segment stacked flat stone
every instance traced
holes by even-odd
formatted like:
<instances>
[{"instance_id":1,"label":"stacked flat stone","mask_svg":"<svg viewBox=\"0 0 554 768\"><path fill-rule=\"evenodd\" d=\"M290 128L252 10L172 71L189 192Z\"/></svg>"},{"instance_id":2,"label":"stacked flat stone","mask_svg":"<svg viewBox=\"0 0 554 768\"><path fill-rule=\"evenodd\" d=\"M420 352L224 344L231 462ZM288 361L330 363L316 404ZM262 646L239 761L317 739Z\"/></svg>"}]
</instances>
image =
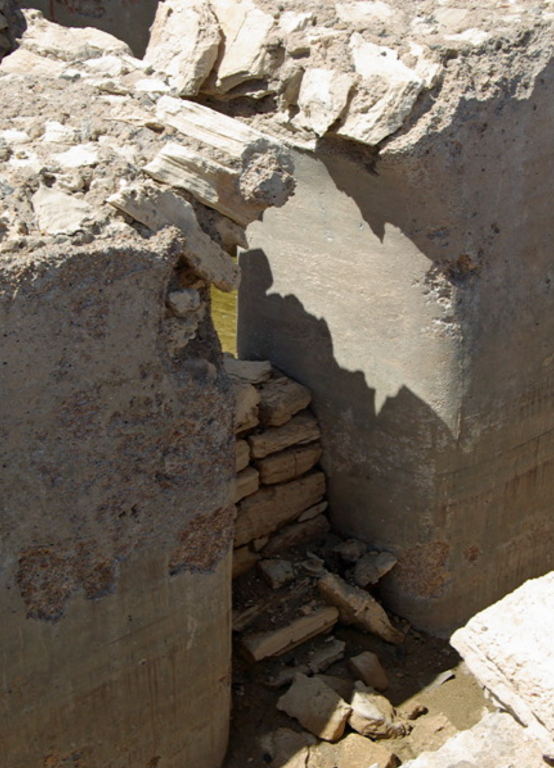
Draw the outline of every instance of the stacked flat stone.
<instances>
[{"instance_id":1,"label":"stacked flat stone","mask_svg":"<svg viewBox=\"0 0 554 768\"><path fill-rule=\"evenodd\" d=\"M328 503L324 500L326 488L325 475L317 466L322 454L319 429L316 418L308 409L311 399L310 390L276 370L267 361L241 361L227 356L225 366L232 381L236 402L236 465L237 475L234 500L237 505L237 515L235 528L233 573L235 577L247 571L262 557L270 557L323 535L330 527L325 512Z\"/></svg>"}]
</instances>

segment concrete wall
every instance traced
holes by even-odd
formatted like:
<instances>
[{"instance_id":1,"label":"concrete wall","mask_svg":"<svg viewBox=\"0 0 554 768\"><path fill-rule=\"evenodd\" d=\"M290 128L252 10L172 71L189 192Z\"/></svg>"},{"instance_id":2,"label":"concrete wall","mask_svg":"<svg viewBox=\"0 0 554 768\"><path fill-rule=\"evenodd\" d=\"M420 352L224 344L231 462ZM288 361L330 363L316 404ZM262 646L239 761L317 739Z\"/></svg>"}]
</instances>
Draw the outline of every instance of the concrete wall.
<instances>
[{"instance_id":1,"label":"concrete wall","mask_svg":"<svg viewBox=\"0 0 554 768\"><path fill-rule=\"evenodd\" d=\"M1 468L0 565L0 739L3 765L13 768L67 768L181 768L188 765L219 768L226 748L229 712L230 668L230 554L233 508L228 506L234 474L232 407L227 379L221 372L218 344L207 312L194 340L175 354L168 346L175 328L165 309L165 291L187 286L189 271L181 269L171 234L145 239L129 237L78 247L67 244L2 257L0 323L2 329L0 379ZM206 303L208 287L200 289Z\"/></svg>"},{"instance_id":2,"label":"concrete wall","mask_svg":"<svg viewBox=\"0 0 554 768\"><path fill-rule=\"evenodd\" d=\"M286 209L266 213L249 231L251 250L242 256L243 284L239 304L239 349L242 356L267 358L312 389L323 433L333 521L342 530L395 551L401 558L382 591L389 605L417 625L444 633L525 580L552 569L554 410L551 390L554 374L551 193L554 68L547 64L517 97L507 86L479 98L467 87L467 95L460 99L460 82L452 87L414 138L407 130L375 160L360 150L321 141L316 155L295 157L299 189ZM456 109L444 119L444 105L457 86Z\"/></svg>"}]
</instances>

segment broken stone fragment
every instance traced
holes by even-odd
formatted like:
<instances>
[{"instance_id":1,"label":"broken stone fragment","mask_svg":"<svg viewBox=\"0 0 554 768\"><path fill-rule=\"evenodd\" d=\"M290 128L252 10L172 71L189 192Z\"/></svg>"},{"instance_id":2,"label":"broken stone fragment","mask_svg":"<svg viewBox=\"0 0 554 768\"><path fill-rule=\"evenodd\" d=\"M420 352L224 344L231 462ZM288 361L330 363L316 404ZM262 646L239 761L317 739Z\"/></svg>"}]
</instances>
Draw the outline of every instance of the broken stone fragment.
<instances>
[{"instance_id":1,"label":"broken stone fragment","mask_svg":"<svg viewBox=\"0 0 554 768\"><path fill-rule=\"evenodd\" d=\"M73 234L84 227L86 222L92 223L93 209L85 201L58 191L52 188L41 186L31 199L40 231L53 235L60 234Z\"/></svg>"},{"instance_id":2,"label":"broken stone fragment","mask_svg":"<svg viewBox=\"0 0 554 768\"><path fill-rule=\"evenodd\" d=\"M389 686L389 679L377 655L371 652L367 651L349 659L349 667L358 678L366 685L379 691L385 691Z\"/></svg>"},{"instance_id":3,"label":"broken stone fragment","mask_svg":"<svg viewBox=\"0 0 554 768\"><path fill-rule=\"evenodd\" d=\"M252 385L238 379L232 379L231 384L235 400L235 434L255 427L259 423L258 414L259 392Z\"/></svg>"},{"instance_id":4,"label":"broken stone fragment","mask_svg":"<svg viewBox=\"0 0 554 768\"><path fill-rule=\"evenodd\" d=\"M316 517L327 510L328 506L328 501L324 501L308 509L304 512L298 517L298 522L302 523L312 519Z\"/></svg>"},{"instance_id":5,"label":"broken stone fragment","mask_svg":"<svg viewBox=\"0 0 554 768\"><path fill-rule=\"evenodd\" d=\"M311 400L311 391L299 383L285 376L268 380L260 388L260 422L266 426L276 427L281 426L291 419L294 415L308 406Z\"/></svg>"},{"instance_id":6,"label":"broken stone fragment","mask_svg":"<svg viewBox=\"0 0 554 768\"><path fill-rule=\"evenodd\" d=\"M273 17L259 9L252 0L243 0L231 3L226 0L211 0L212 7L221 27L225 40L222 57L217 70L217 90L224 93L246 81L261 78L271 74L276 67L271 53L271 46L276 43L276 39L272 39L272 34L276 28L276 23Z\"/></svg>"},{"instance_id":7,"label":"broken stone fragment","mask_svg":"<svg viewBox=\"0 0 554 768\"><path fill-rule=\"evenodd\" d=\"M173 314L178 317L186 317L189 313L198 309L201 301L199 292L195 289L191 288L185 288L177 291L170 292L167 297L166 304Z\"/></svg>"},{"instance_id":8,"label":"broken stone fragment","mask_svg":"<svg viewBox=\"0 0 554 768\"><path fill-rule=\"evenodd\" d=\"M272 589L278 589L294 579L295 574L293 565L288 561L280 559L264 559L258 562L258 570L264 579Z\"/></svg>"},{"instance_id":9,"label":"broken stone fragment","mask_svg":"<svg viewBox=\"0 0 554 768\"><path fill-rule=\"evenodd\" d=\"M397 756L381 743L376 743L357 734L349 734L335 744L322 742L315 746L310 748L307 768L395 768L401 763Z\"/></svg>"},{"instance_id":10,"label":"broken stone fragment","mask_svg":"<svg viewBox=\"0 0 554 768\"><path fill-rule=\"evenodd\" d=\"M281 451L293 445L310 443L319 439L320 435L319 427L315 418L311 413L305 412L296 416L283 426L270 428L259 434L250 435L248 439L251 450L251 454L254 459L260 459L273 453Z\"/></svg>"},{"instance_id":11,"label":"broken stone fragment","mask_svg":"<svg viewBox=\"0 0 554 768\"><path fill-rule=\"evenodd\" d=\"M399 129L413 107L418 96L424 86L424 81L417 73L399 60L398 55L394 50L365 41L359 33L353 33L350 44L352 56L356 72L362 77L362 81L345 117L337 131L341 135L374 146Z\"/></svg>"},{"instance_id":12,"label":"broken stone fragment","mask_svg":"<svg viewBox=\"0 0 554 768\"><path fill-rule=\"evenodd\" d=\"M392 553L371 551L362 556L356 563L354 568L353 579L358 586L364 588L377 583L382 577L392 569L397 562L397 558Z\"/></svg>"},{"instance_id":13,"label":"broken stone fragment","mask_svg":"<svg viewBox=\"0 0 554 768\"><path fill-rule=\"evenodd\" d=\"M338 611L330 606L320 609L293 621L288 626L267 632L255 633L242 637L240 643L241 647L251 661L256 662L268 657L281 655L312 638L329 631L335 625L338 618Z\"/></svg>"},{"instance_id":14,"label":"broken stone fragment","mask_svg":"<svg viewBox=\"0 0 554 768\"><path fill-rule=\"evenodd\" d=\"M75 27L67 28L46 20L38 10L24 11L27 27L21 43L23 48L36 54L62 60L68 62L75 62L102 56L109 53L133 55L127 44L106 32L90 27L79 28Z\"/></svg>"},{"instance_id":15,"label":"broken stone fragment","mask_svg":"<svg viewBox=\"0 0 554 768\"><path fill-rule=\"evenodd\" d=\"M321 539L331 528L329 521L325 515L321 514L316 517L301 523L295 523L286 526L272 536L268 544L264 549L264 555L268 556L278 554L289 550L302 544Z\"/></svg>"},{"instance_id":16,"label":"broken stone fragment","mask_svg":"<svg viewBox=\"0 0 554 768\"><path fill-rule=\"evenodd\" d=\"M244 546L233 550L232 578L234 579L248 571L255 566L255 565L260 558L260 555L250 550L248 546Z\"/></svg>"},{"instance_id":17,"label":"broken stone fragment","mask_svg":"<svg viewBox=\"0 0 554 768\"><path fill-rule=\"evenodd\" d=\"M281 768L306 768L309 751L309 748L316 744L316 739L309 734L304 732L300 733L287 728L280 728L270 734L265 735L260 739L260 743L264 756L270 758L272 764Z\"/></svg>"},{"instance_id":18,"label":"broken stone fragment","mask_svg":"<svg viewBox=\"0 0 554 768\"><path fill-rule=\"evenodd\" d=\"M351 710L344 700L318 678L309 678L302 674L298 674L289 690L278 700L277 708L292 717L298 720L305 729L322 739L333 742L338 741L344 732Z\"/></svg>"},{"instance_id":19,"label":"broken stone fragment","mask_svg":"<svg viewBox=\"0 0 554 768\"><path fill-rule=\"evenodd\" d=\"M384 609L366 592L347 583L335 574L328 573L318 581L319 590L328 601L339 608L341 621L346 624L350 624L366 631L374 634L391 643L399 645L404 642L404 634L392 626Z\"/></svg>"},{"instance_id":20,"label":"broken stone fragment","mask_svg":"<svg viewBox=\"0 0 554 768\"><path fill-rule=\"evenodd\" d=\"M165 72L169 77L171 85L176 88L180 96L196 96L214 66L218 53L221 40L221 30L207 0L167 0L159 4L144 59L156 69Z\"/></svg>"},{"instance_id":21,"label":"broken stone fragment","mask_svg":"<svg viewBox=\"0 0 554 768\"><path fill-rule=\"evenodd\" d=\"M233 502L237 503L244 498L253 494L259 489L259 474L255 468L249 466L237 474L235 485Z\"/></svg>"},{"instance_id":22,"label":"broken stone fragment","mask_svg":"<svg viewBox=\"0 0 554 768\"><path fill-rule=\"evenodd\" d=\"M273 454L261 460L256 461L256 466L260 473L261 481L265 484L273 484L290 480L304 474L315 466L321 458L322 452L321 444L317 442L303 446L295 446L281 452ZM261 409L263 399L260 404Z\"/></svg>"},{"instance_id":23,"label":"broken stone fragment","mask_svg":"<svg viewBox=\"0 0 554 768\"><path fill-rule=\"evenodd\" d=\"M349 725L361 735L375 739L394 738L406 735L410 730L410 725L397 716L395 709L385 697L375 693L372 688L366 687L361 681L355 683L353 692L349 701L352 711L349 717Z\"/></svg>"},{"instance_id":24,"label":"broken stone fragment","mask_svg":"<svg viewBox=\"0 0 554 768\"><path fill-rule=\"evenodd\" d=\"M418 720L414 723L410 738L412 748L416 754L425 750L435 751L439 749L458 733L457 729L444 714L440 713L435 715L427 715Z\"/></svg>"},{"instance_id":25,"label":"broken stone fragment","mask_svg":"<svg viewBox=\"0 0 554 768\"><path fill-rule=\"evenodd\" d=\"M241 471L248 466L250 457L249 448L247 441L243 439L237 439L235 443L236 463L236 471L237 473Z\"/></svg>"},{"instance_id":26,"label":"broken stone fragment","mask_svg":"<svg viewBox=\"0 0 554 768\"><path fill-rule=\"evenodd\" d=\"M239 276L238 267L228 254L207 235L202 231L191 203L170 190L163 190L152 182L146 181L127 186L108 198L107 202L146 226L153 231L158 231L170 225L179 228L185 239L185 257L197 274L224 291L234 290L238 286Z\"/></svg>"},{"instance_id":27,"label":"broken stone fragment","mask_svg":"<svg viewBox=\"0 0 554 768\"><path fill-rule=\"evenodd\" d=\"M333 664L343 658L346 645L345 641L340 640L334 637L328 637L321 647L314 651L310 656L308 667L313 674L317 674L325 671Z\"/></svg>"},{"instance_id":28,"label":"broken stone fragment","mask_svg":"<svg viewBox=\"0 0 554 768\"><path fill-rule=\"evenodd\" d=\"M325 492L325 475L320 472L314 472L299 479L283 484L265 487L242 501L240 505L235 527L235 547L271 533L297 517L300 513L320 500Z\"/></svg>"},{"instance_id":29,"label":"broken stone fragment","mask_svg":"<svg viewBox=\"0 0 554 768\"><path fill-rule=\"evenodd\" d=\"M223 358L223 364L226 371L229 375L234 376L247 382L254 385L263 383L271 377L272 367L270 362L266 361L255 361L239 360L226 354Z\"/></svg>"},{"instance_id":30,"label":"broken stone fragment","mask_svg":"<svg viewBox=\"0 0 554 768\"><path fill-rule=\"evenodd\" d=\"M319 136L323 136L343 113L347 106L349 93L354 83L354 76L334 70L320 68L314 68L306 71L301 82L298 98L298 106L300 111L293 121L304 128L310 129Z\"/></svg>"},{"instance_id":31,"label":"broken stone fragment","mask_svg":"<svg viewBox=\"0 0 554 768\"><path fill-rule=\"evenodd\" d=\"M333 552L337 553L346 563L356 563L364 554L367 550L367 544L358 539L349 539L333 547Z\"/></svg>"}]
</instances>

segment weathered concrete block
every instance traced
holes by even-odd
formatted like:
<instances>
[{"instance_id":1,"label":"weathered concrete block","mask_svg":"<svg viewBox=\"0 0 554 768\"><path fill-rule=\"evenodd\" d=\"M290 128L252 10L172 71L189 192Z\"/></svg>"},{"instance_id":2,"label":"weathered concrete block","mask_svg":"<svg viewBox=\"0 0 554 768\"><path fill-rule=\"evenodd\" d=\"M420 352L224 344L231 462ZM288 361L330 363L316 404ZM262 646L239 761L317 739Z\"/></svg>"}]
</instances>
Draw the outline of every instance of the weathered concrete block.
<instances>
[{"instance_id":1,"label":"weathered concrete block","mask_svg":"<svg viewBox=\"0 0 554 768\"><path fill-rule=\"evenodd\" d=\"M24 768L50 764L57 755L72 763L80 755L89 765L137 766L157 756L173 768L182 762L218 768L225 752L229 705L230 550L234 517L228 503L234 472L230 396L227 379L217 362L217 344L210 321L204 322L197 345L175 359L167 350L165 297L178 269L180 248L174 232L145 240L135 236L81 246L45 247L0 261L0 341L1 517L9 531L1 543L0 606L9 619L0 626L0 739L4 764Z\"/></svg>"}]
</instances>

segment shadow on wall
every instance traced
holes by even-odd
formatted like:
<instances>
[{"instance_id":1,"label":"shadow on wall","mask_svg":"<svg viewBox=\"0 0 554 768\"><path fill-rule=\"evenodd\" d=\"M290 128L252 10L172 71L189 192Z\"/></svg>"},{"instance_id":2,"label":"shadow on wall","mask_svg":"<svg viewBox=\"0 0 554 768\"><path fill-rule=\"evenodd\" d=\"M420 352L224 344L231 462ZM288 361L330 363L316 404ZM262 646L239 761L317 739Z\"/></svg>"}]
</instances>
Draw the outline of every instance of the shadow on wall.
<instances>
[{"instance_id":1,"label":"shadow on wall","mask_svg":"<svg viewBox=\"0 0 554 768\"><path fill-rule=\"evenodd\" d=\"M375 390L367 385L364 373L342 369L335 360L331 336L326 321L310 315L296 297L271 294L272 274L265 252L256 250L242 254L240 263L242 278L239 294L239 356L248 359L268 359L278 362L283 371L309 386L315 395L313 407L321 426L324 449L324 468L328 475L328 492L333 522L344 533L364 538L374 545L394 551L401 561L395 570L395 580L403 592L425 599L439 596L450 577L447 564L450 551L447 543L436 540L436 521L422 511L430 508L436 485L437 463L454 448L454 441L448 428L427 404L404 386L395 397L388 398L377 415L375 405ZM391 485L390 476L398 477L400 471L412 492L408 503L402 481ZM387 519L376 511L397 504L399 514ZM401 541L421 542L408 550L398 546Z\"/></svg>"},{"instance_id":2,"label":"shadow on wall","mask_svg":"<svg viewBox=\"0 0 554 768\"><path fill-rule=\"evenodd\" d=\"M136 57L142 58L147 48L150 32L159 0L21 0L20 4L22 8L34 8L40 10L47 19L67 27L93 27L111 34L127 43Z\"/></svg>"}]
</instances>

